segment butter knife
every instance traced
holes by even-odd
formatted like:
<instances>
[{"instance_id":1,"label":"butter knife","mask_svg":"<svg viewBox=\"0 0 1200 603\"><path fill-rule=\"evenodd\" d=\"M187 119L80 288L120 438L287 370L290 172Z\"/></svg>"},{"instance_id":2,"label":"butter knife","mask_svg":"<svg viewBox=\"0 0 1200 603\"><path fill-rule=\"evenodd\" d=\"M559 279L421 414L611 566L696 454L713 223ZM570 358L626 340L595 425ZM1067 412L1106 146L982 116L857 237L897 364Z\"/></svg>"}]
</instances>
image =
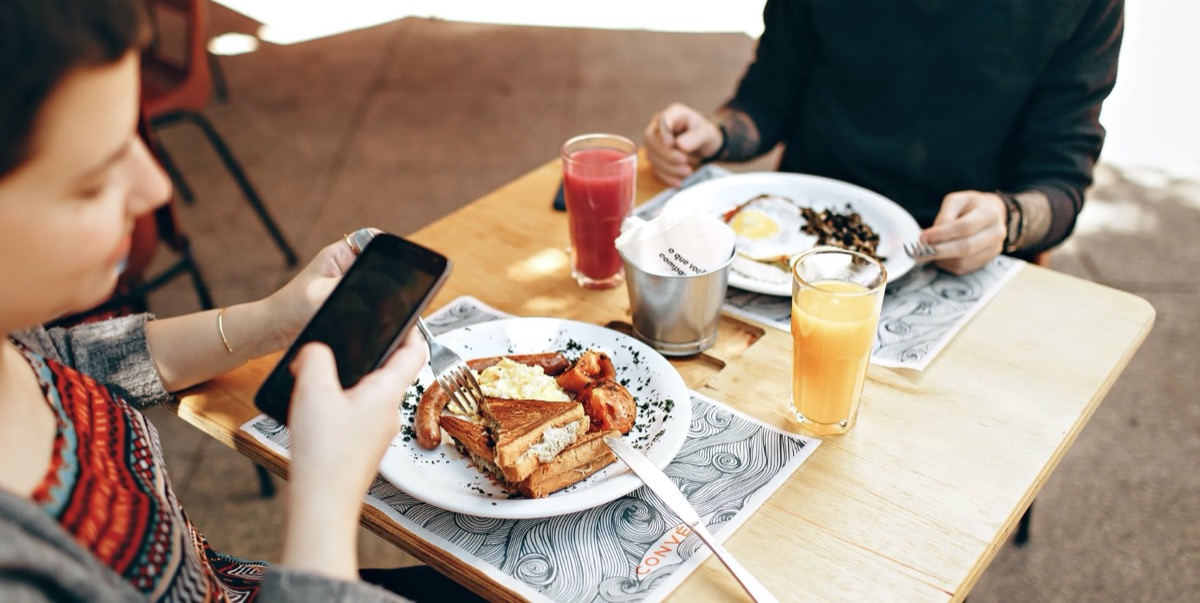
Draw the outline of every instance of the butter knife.
<instances>
[{"instance_id":1,"label":"butter knife","mask_svg":"<svg viewBox=\"0 0 1200 603\"><path fill-rule=\"evenodd\" d=\"M715 539L701 520L698 514L669 478L640 452L618 437L606 436L605 441L615 455L628 465L633 472L715 553L718 558L728 569L753 600L760 602L774 602L778 600Z\"/></svg>"}]
</instances>

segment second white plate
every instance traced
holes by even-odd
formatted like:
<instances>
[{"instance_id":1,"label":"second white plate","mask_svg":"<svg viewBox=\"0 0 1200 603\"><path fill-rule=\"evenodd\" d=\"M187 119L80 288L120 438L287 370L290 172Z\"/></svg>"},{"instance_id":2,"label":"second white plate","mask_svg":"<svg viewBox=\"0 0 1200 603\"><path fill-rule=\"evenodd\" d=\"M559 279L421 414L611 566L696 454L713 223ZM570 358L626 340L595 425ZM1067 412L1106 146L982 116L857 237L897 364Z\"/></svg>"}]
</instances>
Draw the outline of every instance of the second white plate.
<instances>
[{"instance_id":1,"label":"second white plate","mask_svg":"<svg viewBox=\"0 0 1200 603\"><path fill-rule=\"evenodd\" d=\"M876 254L883 257L889 280L899 279L916 264L903 251L903 243L917 240L921 230L912 215L894 202L870 190L838 180L805 174L777 172L756 172L731 175L702 182L679 191L663 208L663 212L702 211L719 216L758 195L769 194L787 197L800 206L844 211L847 205L862 216L864 222L877 232L880 238ZM791 296L791 275L784 271L739 256L731 267L729 285L742 289L777 296Z\"/></svg>"}]
</instances>

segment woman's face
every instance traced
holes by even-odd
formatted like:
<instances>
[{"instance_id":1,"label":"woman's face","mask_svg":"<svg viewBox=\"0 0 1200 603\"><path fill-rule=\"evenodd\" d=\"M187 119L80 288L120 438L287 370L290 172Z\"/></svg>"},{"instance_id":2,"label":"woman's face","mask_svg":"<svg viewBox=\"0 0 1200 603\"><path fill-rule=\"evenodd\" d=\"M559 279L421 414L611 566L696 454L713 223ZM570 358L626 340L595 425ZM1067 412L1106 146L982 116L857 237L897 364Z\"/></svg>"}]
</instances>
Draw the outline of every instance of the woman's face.
<instances>
[{"instance_id":1,"label":"woman's face","mask_svg":"<svg viewBox=\"0 0 1200 603\"><path fill-rule=\"evenodd\" d=\"M14 171L0 178L0 326L7 330L37 325L68 313L89 309L110 296L129 251L135 218L162 205L170 196L169 182L137 134L139 67L137 54L130 53L114 64L76 69L61 81L41 108L31 136L31 158Z\"/></svg>"}]
</instances>

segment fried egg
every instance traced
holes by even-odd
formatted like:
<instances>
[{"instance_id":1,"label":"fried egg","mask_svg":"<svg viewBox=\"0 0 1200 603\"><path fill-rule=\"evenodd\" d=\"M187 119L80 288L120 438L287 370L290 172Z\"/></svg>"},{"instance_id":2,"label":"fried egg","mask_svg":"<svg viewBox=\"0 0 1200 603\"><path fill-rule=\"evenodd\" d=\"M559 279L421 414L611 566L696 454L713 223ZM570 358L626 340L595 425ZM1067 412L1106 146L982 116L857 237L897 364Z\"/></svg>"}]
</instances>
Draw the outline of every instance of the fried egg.
<instances>
[{"instance_id":1,"label":"fried egg","mask_svg":"<svg viewBox=\"0 0 1200 603\"><path fill-rule=\"evenodd\" d=\"M817 241L817 237L801 231L807 221L802 216L797 205L787 198L771 195L761 195L746 202L725 215L725 220L735 232L737 253L745 257L762 262L769 262L783 260L813 247Z\"/></svg>"}]
</instances>

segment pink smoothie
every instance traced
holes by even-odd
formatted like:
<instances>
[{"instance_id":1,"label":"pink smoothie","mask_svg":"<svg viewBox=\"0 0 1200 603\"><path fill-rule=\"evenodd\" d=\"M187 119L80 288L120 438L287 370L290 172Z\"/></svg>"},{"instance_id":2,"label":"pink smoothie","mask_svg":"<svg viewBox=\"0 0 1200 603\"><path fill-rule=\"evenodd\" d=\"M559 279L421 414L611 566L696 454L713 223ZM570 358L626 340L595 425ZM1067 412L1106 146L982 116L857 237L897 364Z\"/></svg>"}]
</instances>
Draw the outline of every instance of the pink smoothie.
<instances>
[{"instance_id":1,"label":"pink smoothie","mask_svg":"<svg viewBox=\"0 0 1200 603\"><path fill-rule=\"evenodd\" d=\"M611 278L622 269L622 261L616 250L614 241L618 236L621 224L632 208L636 165L634 161L620 161L630 156L617 150L605 148L582 149L571 153L564 169L564 190L570 228L575 270L589 279L600 281Z\"/></svg>"}]
</instances>

